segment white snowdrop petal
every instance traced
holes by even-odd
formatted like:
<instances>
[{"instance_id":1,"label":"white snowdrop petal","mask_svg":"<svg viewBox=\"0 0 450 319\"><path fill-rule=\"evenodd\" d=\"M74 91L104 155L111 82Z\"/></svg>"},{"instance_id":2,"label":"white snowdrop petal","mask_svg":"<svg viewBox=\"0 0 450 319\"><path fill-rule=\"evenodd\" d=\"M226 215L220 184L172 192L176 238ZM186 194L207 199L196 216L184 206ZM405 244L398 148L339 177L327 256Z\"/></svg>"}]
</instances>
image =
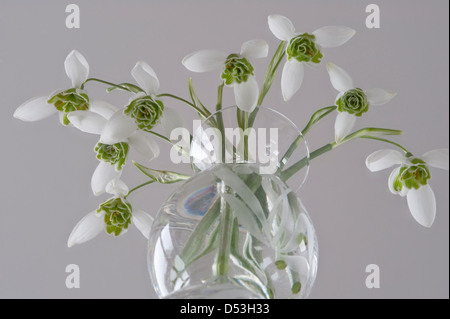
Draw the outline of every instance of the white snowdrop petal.
<instances>
[{"instance_id":1,"label":"white snowdrop petal","mask_svg":"<svg viewBox=\"0 0 450 319\"><path fill-rule=\"evenodd\" d=\"M417 222L421 225L425 227L431 227L435 219L436 213L436 202L434 193L429 185L424 185L426 186L421 186L418 190L412 189L408 191L407 198L408 206L412 215Z\"/></svg>"},{"instance_id":2,"label":"white snowdrop petal","mask_svg":"<svg viewBox=\"0 0 450 319\"><path fill-rule=\"evenodd\" d=\"M368 156L366 160L366 166L371 172L375 172L386 169L394 165L401 164L405 161L405 156L400 152L395 150L389 149L383 149L385 150L380 150L373 153Z\"/></svg>"},{"instance_id":3,"label":"white snowdrop petal","mask_svg":"<svg viewBox=\"0 0 450 319\"><path fill-rule=\"evenodd\" d=\"M97 114L108 120L112 117L112 115L116 113L119 109L115 106L107 102L99 100L95 100L91 102L90 101L89 110L89 111L93 112Z\"/></svg>"},{"instance_id":4,"label":"white snowdrop petal","mask_svg":"<svg viewBox=\"0 0 450 319\"><path fill-rule=\"evenodd\" d=\"M83 132L88 133L101 135L103 128L107 122L105 118L95 113L88 111L72 111L67 116L71 124L76 128Z\"/></svg>"},{"instance_id":5,"label":"white snowdrop petal","mask_svg":"<svg viewBox=\"0 0 450 319\"><path fill-rule=\"evenodd\" d=\"M100 142L107 144L113 144L125 141L128 137L132 135L138 129L134 119L129 116L125 115L121 109L115 113L105 125L101 135Z\"/></svg>"},{"instance_id":6,"label":"white snowdrop petal","mask_svg":"<svg viewBox=\"0 0 450 319\"><path fill-rule=\"evenodd\" d=\"M258 85L254 76L250 76L247 81L239 84L235 83L233 87L235 96L236 105L242 110L247 112L251 112L255 109L257 102L259 91Z\"/></svg>"},{"instance_id":7,"label":"white snowdrop petal","mask_svg":"<svg viewBox=\"0 0 450 319\"><path fill-rule=\"evenodd\" d=\"M186 127L186 125L184 119L179 112L172 108L165 106L164 109L163 114L160 120L160 125L166 136L170 136L172 131L173 130L177 128Z\"/></svg>"},{"instance_id":8,"label":"white snowdrop petal","mask_svg":"<svg viewBox=\"0 0 450 319\"><path fill-rule=\"evenodd\" d=\"M153 221L153 217L147 213L141 210L134 210L132 214L132 221L138 230L142 233L144 237L148 239L149 237Z\"/></svg>"},{"instance_id":9,"label":"white snowdrop petal","mask_svg":"<svg viewBox=\"0 0 450 319\"><path fill-rule=\"evenodd\" d=\"M281 15L275 14L274 15L270 15L268 18L268 24L271 31L277 38L283 41L288 41L296 35L295 32L295 28L292 22L286 17Z\"/></svg>"},{"instance_id":10,"label":"white snowdrop petal","mask_svg":"<svg viewBox=\"0 0 450 319\"><path fill-rule=\"evenodd\" d=\"M128 187L122 180L118 178L114 178L106 184L105 191L109 194L116 196L123 197L127 195L129 191Z\"/></svg>"},{"instance_id":11,"label":"white snowdrop petal","mask_svg":"<svg viewBox=\"0 0 450 319\"><path fill-rule=\"evenodd\" d=\"M145 62L139 61L132 70L131 73L133 77L142 89L148 94L156 94L159 88L159 81L157 76L153 69Z\"/></svg>"},{"instance_id":12,"label":"white snowdrop petal","mask_svg":"<svg viewBox=\"0 0 450 319\"><path fill-rule=\"evenodd\" d=\"M130 146L143 155L144 155L147 160L151 160L159 156L160 152L160 149L158 145L154 140L149 134L142 131L138 131L131 135L128 139Z\"/></svg>"},{"instance_id":13,"label":"white snowdrop petal","mask_svg":"<svg viewBox=\"0 0 450 319\"><path fill-rule=\"evenodd\" d=\"M87 61L83 55L79 51L74 50L69 53L64 63L65 69L67 76L71 79L72 83L72 87L76 88L80 88L83 83L87 80L89 73L89 65Z\"/></svg>"},{"instance_id":14,"label":"white snowdrop petal","mask_svg":"<svg viewBox=\"0 0 450 319\"><path fill-rule=\"evenodd\" d=\"M201 50L191 54L187 56L182 60L182 64L189 70L193 72L206 72L214 70L223 67L225 62L228 55L223 52L215 50Z\"/></svg>"},{"instance_id":15,"label":"white snowdrop petal","mask_svg":"<svg viewBox=\"0 0 450 319\"><path fill-rule=\"evenodd\" d=\"M356 31L348 27L342 26L325 26L320 28L313 32L313 34L316 38L315 40L317 44L324 48L330 48L339 46L345 43L355 35Z\"/></svg>"},{"instance_id":16,"label":"white snowdrop petal","mask_svg":"<svg viewBox=\"0 0 450 319\"><path fill-rule=\"evenodd\" d=\"M101 161L98 165L92 176L91 181L91 187L94 194L96 196L102 195L106 190L106 186L110 181L115 179L119 179L123 171L116 171L115 166L109 163Z\"/></svg>"},{"instance_id":17,"label":"white snowdrop petal","mask_svg":"<svg viewBox=\"0 0 450 319\"><path fill-rule=\"evenodd\" d=\"M68 240L68 246L69 248L77 244L80 244L88 241L92 239L105 229L105 224L103 219L104 213L98 213L94 210L81 219L78 223L74 228L71 233Z\"/></svg>"},{"instance_id":18,"label":"white snowdrop petal","mask_svg":"<svg viewBox=\"0 0 450 319\"><path fill-rule=\"evenodd\" d=\"M438 150L433 150L426 153L422 156L422 160L424 160L429 166L446 170L449 170L449 149L436 149Z\"/></svg>"},{"instance_id":19,"label":"white snowdrop petal","mask_svg":"<svg viewBox=\"0 0 450 319\"><path fill-rule=\"evenodd\" d=\"M342 141L351 131L353 128L356 121L356 116L352 114L350 114L346 112L338 112L335 123L335 141L338 143Z\"/></svg>"},{"instance_id":20,"label":"white snowdrop petal","mask_svg":"<svg viewBox=\"0 0 450 319\"><path fill-rule=\"evenodd\" d=\"M286 62L283 68L281 82L281 86L282 94L284 101L290 100L295 93L300 89L304 76L304 67L302 63L295 60L291 61L286 61Z\"/></svg>"},{"instance_id":21,"label":"white snowdrop petal","mask_svg":"<svg viewBox=\"0 0 450 319\"><path fill-rule=\"evenodd\" d=\"M378 88L372 88L374 89L369 89L364 92L371 106L372 105L382 105L387 103L388 102L397 95L397 93Z\"/></svg>"},{"instance_id":22,"label":"white snowdrop petal","mask_svg":"<svg viewBox=\"0 0 450 319\"><path fill-rule=\"evenodd\" d=\"M350 75L344 70L338 66L332 63L328 63L327 66L327 70L329 74L330 80L332 85L336 90L340 92L344 92L350 90L354 88L354 84L352 79Z\"/></svg>"},{"instance_id":23,"label":"white snowdrop petal","mask_svg":"<svg viewBox=\"0 0 450 319\"><path fill-rule=\"evenodd\" d=\"M50 116L56 113L57 111L55 107L47 102L48 98L47 96L41 96L29 100L24 103L16 109L13 115L15 119L16 118L23 121L29 122L41 120Z\"/></svg>"},{"instance_id":24,"label":"white snowdrop petal","mask_svg":"<svg viewBox=\"0 0 450 319\"><path fill-rule=\"evenodd\" d=\"M248 58L262 58L267 57L268 53L269 47L266 41L261 39L254 39L256 40L251 40L246 42L242 45L240 54L245 57Z\"/></svg>"}]
</instances>

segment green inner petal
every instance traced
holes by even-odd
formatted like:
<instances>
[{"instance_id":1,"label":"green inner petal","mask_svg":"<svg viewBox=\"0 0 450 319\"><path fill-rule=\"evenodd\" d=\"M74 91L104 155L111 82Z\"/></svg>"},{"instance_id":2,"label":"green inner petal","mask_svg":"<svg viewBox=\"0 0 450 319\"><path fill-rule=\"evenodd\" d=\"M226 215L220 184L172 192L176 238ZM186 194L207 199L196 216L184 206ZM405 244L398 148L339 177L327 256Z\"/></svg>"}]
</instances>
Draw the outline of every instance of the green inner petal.
<instances>
[{"instance_id":1,"label":"green inner petal","mask_svg":"<svg viewBox=\"0 0 450 319\"><path fill-rule=\"evenodd\" d=\"M132 214L132 208L131 204L124 199L120 198L113 198L100 205L99 210L98 208L97 213L103 212L105 213L104 220L106 227L106 232L115 236L119 236L123 231L127 229L131 222Z\"/></svg>"},{"instance_id":2,"label":"green inner petal","mask_svg":"<svg viewBox=\"0 0 450 319\"><path fill-rule=\"evenodd\" d=\"M359 117L363 114L369 110L369 103L366 95L361 88L355 88L357 89L352 89L345 92L343 96L336 101L336 105L338 106L338 111L342 112L346 112L354 115Z\"/></svg>"},{"instance_id":3,"label":"green inner petal","mask_svg":"<svg viewBox=\"0 0 450 319\"><path fill-rule=\"evenodd\" d=\"M427 185L428 181L431 177L430 172L425 162L417 158L416 158L411 161L411 165L401 167L399 173L395 179L394 178L393 187L394 189L399 192L405 187L408 189L418 189L422 186Z\"/></svg>"},{"instance_id":4,"label":"green inner petal","mask_svg":"<svg viewBox=\"0 0 450 319\"><path fill-rule=\"evenodd\" d=\"M116 166L117 170L121 171L124 165L125 165L129 148L128 143L122 142L121 143L111 144L113 145L108 144L98 143L94 149L97 154L97 159L111 164Z\"/></svg>"},{"instance_id":5,"label":"green inner petal","mask_svg":"<svg viewBox=\"0 0 450 319\"><path fill-rule=\"evenodd\" d=\"M67 117L67 114L74 111L87 110L89 109L89 98L87 94L83 91L77 88L73 88L56 93L48 99L48 103L54 105L57 110L64 113L63 123L67 126L70 122Z\"/></svg>"},{"instance_id":6,"label":"green inner petal","mask_svg":"<svg viewBox=\"0 0 450 319\"><path fill-rule=\"evenodd\" d=\"M286 50L287 55L289 60L293 59L293 58L300 62L311 62L317 64L321 62L323 55L320 51L316 45L315 40L315 36L311 34L306 33L298 35L290 40Z\"/></svg>"},{"instance_id":7,"label":"green inner petal","mask_svg":"<svg viewBox=\"0 0 450 319\"><path fill-rule=\"evenodd\" d=\"M161 118L163 114L164 108L162 101L154 99L150 96L145 96L136 99L131 102L125 109L124 113L131 116L135 121L139 128L145 131L150 131L153 127L159 123Z\"/></svg>"},{"instance_id":8,"label":"green inner petal","mask_svg":"<svg viewBox=\"0 0 450 319\"><path fill-rule=\"evenodd\" d=\"M239 84L247 81L249 76L254 74L254 68L247 59L240 56L236 54L232 54L227 57L227 59L225 63L225 67L221 75L221 77L226 85L230 85L234 83L238 83Z\"/></svg>"}]
</instances>

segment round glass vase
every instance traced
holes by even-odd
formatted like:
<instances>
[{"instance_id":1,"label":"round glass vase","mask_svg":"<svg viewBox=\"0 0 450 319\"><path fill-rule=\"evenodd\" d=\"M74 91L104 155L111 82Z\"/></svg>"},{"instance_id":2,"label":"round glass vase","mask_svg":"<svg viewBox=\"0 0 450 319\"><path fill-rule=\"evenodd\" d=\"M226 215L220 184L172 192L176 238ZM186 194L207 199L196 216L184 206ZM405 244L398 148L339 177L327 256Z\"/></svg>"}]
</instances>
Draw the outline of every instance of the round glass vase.
<instances>
[{"instance_id":1,"label":"round glass vase","mask_svg":"<svg viewBox=\"0 0 450 319\"><path fill-rule=\"evenodd\" d=\"M198 172L175 190L163 204L157 214L150 233L148 252L149 273L156 292L160 298L220 299L225 298L241 299L304 298L308 296L315 280L318 261L318 246L313 224L300 199L292 189L298 190L306 178L309 154L306 142L294 124L281 114L268 108L260 108L256 117L252 119L248 114L239 114L237 107L231 107L214 114L203 122L194 132L191 148L192 167ZM303 168L288 181L283 180L283 171L293 166Z\"/></svg>"}]
</instances>

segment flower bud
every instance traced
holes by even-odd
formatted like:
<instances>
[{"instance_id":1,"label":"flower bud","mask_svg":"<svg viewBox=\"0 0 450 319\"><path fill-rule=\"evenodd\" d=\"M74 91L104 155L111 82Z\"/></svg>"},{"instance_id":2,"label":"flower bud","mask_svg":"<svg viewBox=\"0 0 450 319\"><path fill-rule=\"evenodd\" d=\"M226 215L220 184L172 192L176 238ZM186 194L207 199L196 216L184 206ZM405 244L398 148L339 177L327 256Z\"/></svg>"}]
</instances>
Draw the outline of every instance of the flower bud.
<instances>
[{"instance_id":1,"label":"flower bud","mask_svg":"<svg viewBox=\"0 0 450 319\"><path fill-rule=\"evenodd\" d=\"M323 55L320 51L316 45L315 40L315 36L307 33L305 33L296 36L290 40L286 50L287 55L289 60L293 58L300 62L312 62L317 64L321 62Z\"/></svg>"},{"instance_id":2,"label":"flower bud","mask_svg":"<svg viewBox=\"0 0 450 319\"><path fill-rule=\"evenodd\" d=\"M427 185L428 180L431 178L430 172L425 162L417 158L415 158L411 161L411 165L401 167L398 175L394 180L393 185L393 189L398 192L401 192L404 186L408 189L418 189L422 186Z\"/></svg>"},{"instance_id":3,"label":"flower bud","mask_svg":"<svg viewBox=\"0 0 450 319\"><path fill-rule=\"evenodd\" d=\"M246 81L250 75L254 75L253 71L255 71L253 67L247 59L236 54L232 54L227 57L225 64L225 68L222 73L221 77L226 85L231 85L235 83L239 84Z\"/></svg>"},{"instance_id":4,"label":"flower bud","mask_svg":"<svg viewBox=\"0 0 450 319\"><path fill-rule=\"evenodd\" d=\"M132 218L132 208L131 204L124 199L119 197L120 198L113 198L107 201L100 205L99 209L97 209L97 213L105 212L104 220L106 227L106 232L115 236L122 234L127 230Z\"/></svg>"},{"instance_id":5,"label":"flower bud","mask_svg":"<svg viewBox=\"0 0 450 319\"><path fill-rule=\"evenodd\" d=\"M73 111L82 110L88 110L89 106L89 98L85 91L77 88L72 88L67 90L54 93L48 100L48 104L53 104L57 110L64 113L63 122L67 126L70 122L68 118L67 119L67 114Z\"/></svg>"},{"instance_id":6,"label":"flower bud","mask_svg":"<svg viewBox=\"0 0 450 319\"><path fill-rule=\"evenodd\" d=\"M338 112L346 112L354 115L360 117L364 113L368 111L369 107L369 103L365 94L362 89L357 88L353 89L347 91L335 102L338 107Z\"/></svg>"},{"instance_id":7,"label":"flower bud","mask_svg":"<svg viewBox=\"0 0 450 319\"><path fill-rule=\"evenodd\" d=\"M164 110L164 106L162 102L147 95L133 100L125 109L124 113L131 116L135 121L139 128L145 131L150 131L155 125L159 123Z\"/></svg>"},{"instance_id":8,"label":"flower bud","mask_svg":"<svg viewBox=\"0 0 450 319\"><path fill-rule=\"evenodd\" d=\"M128 143L122 142L121 143L111 144L113 145L108 144L98 143L95 148L95 152L97 153L97 158L101 161L109 163L112 165L116 165L116 170L121 171L126 161L129 147Z\"/></svg>"}]
</instances>

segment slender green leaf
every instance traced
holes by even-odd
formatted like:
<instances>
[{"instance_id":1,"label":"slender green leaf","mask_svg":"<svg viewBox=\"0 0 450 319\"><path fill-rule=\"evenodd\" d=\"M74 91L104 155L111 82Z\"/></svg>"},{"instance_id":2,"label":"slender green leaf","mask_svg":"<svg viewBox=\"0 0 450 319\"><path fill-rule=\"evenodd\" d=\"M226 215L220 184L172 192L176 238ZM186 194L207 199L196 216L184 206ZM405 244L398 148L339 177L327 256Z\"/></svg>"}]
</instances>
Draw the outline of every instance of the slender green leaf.
<instances>
[{"instance_id":1,"label":"slender green leaf","mask_svg":"<svg viewBox=\"0 0 450 319\"><path fill-rule=\"evenodd\" d=\"M204 116L209 117L211 114L198 97L196 93L195 92L192 81L192 78L189 78L188 82L188 86L190 95L192 101L195 106L202 109L204 114L203 114L199 112L199 115L203 115Z\"/></svg>"},{"instance_id":2,"label":"slender green leaf","mask_svg":"<svg viewBox=\"0 0 450 319\"><path fill-rule=\"evenodd\" d=\"M153 180L159 183L164 184L170 184L186 180L190 178L192 177L189 175L185 175L180 173L169 171L156 170L148 168L142 165L135 162L133 162L136 167L142 172Z\"/></svg>"}]
</instances>

